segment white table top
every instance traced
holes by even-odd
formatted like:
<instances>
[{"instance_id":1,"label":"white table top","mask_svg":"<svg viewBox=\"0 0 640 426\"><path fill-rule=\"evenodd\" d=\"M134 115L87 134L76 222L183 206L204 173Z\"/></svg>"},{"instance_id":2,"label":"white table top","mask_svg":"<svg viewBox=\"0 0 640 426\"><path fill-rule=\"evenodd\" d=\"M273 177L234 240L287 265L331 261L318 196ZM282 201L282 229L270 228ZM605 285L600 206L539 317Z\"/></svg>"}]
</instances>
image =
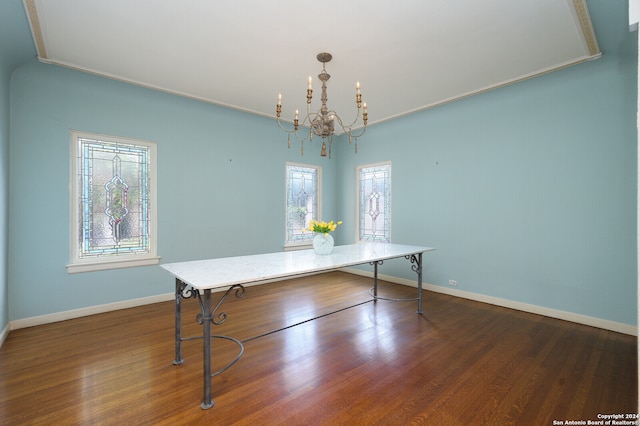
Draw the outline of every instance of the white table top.
<instances>
[{"instance_id":1,"label":"white table top","mask_svg":"<svg viewBox=\"0 0 640 426\"><path fill-rule=\"evenodd\" d=\"M198 289L212 289L234 285L292 276L302 274L332 270L344 267L400 257L421 253L435 249L427 247L382 243L375 243L367 242L358 244L335 246L330 255L316 255L312 249L295 251L288 251L264 254L172 263L160 265L166 270L186 284Z\"/></svg>"}]
</instances>

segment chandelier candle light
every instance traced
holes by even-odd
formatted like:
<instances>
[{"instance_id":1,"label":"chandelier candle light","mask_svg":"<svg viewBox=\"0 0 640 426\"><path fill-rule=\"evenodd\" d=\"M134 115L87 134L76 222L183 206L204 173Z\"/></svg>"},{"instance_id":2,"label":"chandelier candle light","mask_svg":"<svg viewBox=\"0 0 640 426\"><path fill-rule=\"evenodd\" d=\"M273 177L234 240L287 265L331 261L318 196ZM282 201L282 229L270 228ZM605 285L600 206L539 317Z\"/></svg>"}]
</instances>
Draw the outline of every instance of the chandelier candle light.
<instances>
[{"instance_id":1,"label":"chandelier candle light","mask_svg":"<svg viewBox=\"0 0 640 426\"><path fill-rule=\"evenodd\" d=\"M355 142L355 153L358 149L357 139L365 133L368 117L367 104L362 102L361 98L360 83L356 82L356 94L357 116L351 124L345 125L339 115L333 110L329 110L327 106L327 82L330 77L325 68L327 62L331 61L332 57L331 53L319 53L316 58L323 64L323 68L318 77L322 81L321 108L316 112L311 112L312 88L312 77L309 76L307 94L307 114L300 123L299 110L295 111L293 126L293 130L285 128L281 123L282 95L278 95L276 110L278 126L288 134L288 148L291 144L290 138L292 133L301 143L301 155L304 155L304 144L305 140L311 141L314 134L322 138L321 156L331 156L331 147L336 121L343 133L348 135L349 143ZM362 108L362 128L359 134L354 134L352 127L357 124L359 117ZM301 138L297 130L301 127L309 126L309 134ZM330 145L327 150L327 140Z\"/></svg>"}]
</instances>

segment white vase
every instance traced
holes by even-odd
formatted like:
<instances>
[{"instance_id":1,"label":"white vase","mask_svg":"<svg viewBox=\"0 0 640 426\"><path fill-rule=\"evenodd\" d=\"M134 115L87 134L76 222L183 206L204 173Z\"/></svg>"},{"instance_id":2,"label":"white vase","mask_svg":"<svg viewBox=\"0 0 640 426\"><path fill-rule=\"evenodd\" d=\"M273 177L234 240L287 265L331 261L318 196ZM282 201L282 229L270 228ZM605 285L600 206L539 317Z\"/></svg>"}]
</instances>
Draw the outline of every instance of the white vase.
<instances>
[{"instance_id":1,"label":"white vase","mask_svg":"<svg viewBox=\"0 0 640 426\"><path fill-rule=\"evenodd\" d=\"M319 233L314 236L313 241L313 247L316 254L321 255L326 255L330 254L334 246L334 241L333 237L329 234Z\"/></svg>"}]
</instances>

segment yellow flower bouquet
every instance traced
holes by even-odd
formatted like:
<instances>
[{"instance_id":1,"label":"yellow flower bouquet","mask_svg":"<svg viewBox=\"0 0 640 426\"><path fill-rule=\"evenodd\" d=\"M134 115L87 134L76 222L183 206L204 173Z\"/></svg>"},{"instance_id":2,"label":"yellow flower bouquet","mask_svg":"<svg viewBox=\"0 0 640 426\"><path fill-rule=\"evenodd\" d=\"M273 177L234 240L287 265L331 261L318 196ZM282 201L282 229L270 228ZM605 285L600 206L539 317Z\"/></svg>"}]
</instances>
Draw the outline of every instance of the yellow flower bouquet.
<instances>
[{"instance_id":1,"label":"yellow flower bouquet","mask_svg":"<svg viewBox=\"0 0 640 426\"><path fill-rule=\"evenodd\" d=\"M311 220L307 229L309 231L318 233L327 234L332 231L335 231L338 225L342 225L342 221L338 221L337 223L333 221L327 222L321 221Z\"/></svg>"}]
</instances>

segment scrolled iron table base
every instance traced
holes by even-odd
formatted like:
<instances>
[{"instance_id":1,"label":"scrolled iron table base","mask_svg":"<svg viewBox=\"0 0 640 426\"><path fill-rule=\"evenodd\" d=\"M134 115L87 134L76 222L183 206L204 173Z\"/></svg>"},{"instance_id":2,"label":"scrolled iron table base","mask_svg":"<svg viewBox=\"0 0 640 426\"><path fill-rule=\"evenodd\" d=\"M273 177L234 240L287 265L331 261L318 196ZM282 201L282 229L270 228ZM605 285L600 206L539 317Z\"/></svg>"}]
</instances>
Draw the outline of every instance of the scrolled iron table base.
<instances>
[{"instance_id":1,"label":"scrolled iron table base","mask_svg":"<svg viewBox=\"0 0 640 426\"><path fill-rule=\"evenodd\" d=\"M173 364L178 365L185 363L182 356L182 342L199 339L203 339L203 399L200 407L207 410L215 405L212 396L212 378L224 372L236 363L244 353L244 343L280 331L360 305L381 300L403 301L408 300L417 301L417 314L422 315L422 253L434 249L426 247L401 245L385 243L362 243L335 247L332 255L318 256L311 250L275 253L165 264L161 266L175 276L175 356ZM346 267L368 263L374 266L374 286L369 292L373 299L359 303L282 328L243 340L227 336L212 334L212 325L221 325L227 320L227 314L221 310L222 304L233 293L237 299L245 296L245 284L291 277L309 273L326 272ZM417 297L406 299L389 299L378 295L378 266L383 264L384 260L404 257L412 263L411 269L417 273ZM201 310L196 316L197 323L203 326L202 335L187 337L182 337L182 302L188 299L197 299ZM212 339L223 339L235 343L239 349L238 353L232 360L219 370L212 372ZM227 289L214 306L212 300L212 291Z\"/></svg>"}]
</instances>

